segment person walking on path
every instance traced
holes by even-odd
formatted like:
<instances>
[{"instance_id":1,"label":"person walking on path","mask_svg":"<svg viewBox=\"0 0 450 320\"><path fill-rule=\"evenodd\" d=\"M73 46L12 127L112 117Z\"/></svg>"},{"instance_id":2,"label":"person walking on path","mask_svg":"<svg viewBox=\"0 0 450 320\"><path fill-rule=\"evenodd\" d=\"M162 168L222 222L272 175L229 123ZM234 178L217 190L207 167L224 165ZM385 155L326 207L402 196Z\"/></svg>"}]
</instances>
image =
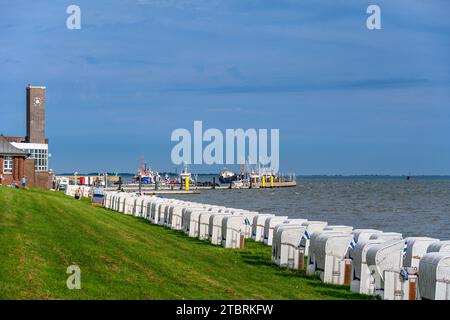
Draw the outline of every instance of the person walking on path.
<instances>
[{"instance_id":1,"label":"person walking on path","mask_svg":"<svg viewBox=\"0 0 450 320\"><path fill-rule=\"evenodd\" d=\"M22 188L25 189L26 187L27 179L26 181L26 176L23 176L22 179Z\"/></svg>"}]
</instances>

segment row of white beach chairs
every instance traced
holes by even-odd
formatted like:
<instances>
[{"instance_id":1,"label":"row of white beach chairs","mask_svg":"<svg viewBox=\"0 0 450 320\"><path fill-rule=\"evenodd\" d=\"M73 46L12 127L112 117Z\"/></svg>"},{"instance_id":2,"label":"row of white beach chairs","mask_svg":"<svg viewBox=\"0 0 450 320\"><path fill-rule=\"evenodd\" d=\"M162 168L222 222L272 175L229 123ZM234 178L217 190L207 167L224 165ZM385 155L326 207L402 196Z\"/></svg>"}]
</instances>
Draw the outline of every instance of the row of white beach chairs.
<instances>
[{"instance_id":1,"label":"row of white beach chairs","mask_svg":"<svg viewBox=\"0 0 450 320\"><path fill-rule=\"evenodd\" d=\"M180 230L190 237L198 238L201 240L209 240L212 244L224 246L226 248L243 248L244 244L246 238L250 238L252 234L252 224L253 218L258 213L245 210L225 207L172 199L162 198L154 196L141 196L133 194L121 192L106 192L104 200L105 207L117 211L130 215L141 217L153 223L176 230Z\"/></svg>"},{"instance_id":2,"label":"row of white beach chairs","mask_svg":"<svg viewBox=\"0 0 450 320\"><path fill-rule=\"evenodd\" d=\"M306 269L306 274L316 276L326 283L350 286L351 291L363 294L378 295L387 300L414 300L419 299L450 300L450 242L426 237L415 237L403 238L402 234L369 229L354 229L349 226L330 225L326 222L303 219L290 219L286 216L278 216L271 214L260 214L251 211L152 196L143 196L120 192L106 192L104 200L106 208L146 219L153 223L182 231L189 236L209 241L213 244L231 248L243 248L245 239L251 238L257 242L261 242L272 247L272 261L280 267L302 270Z\"/></svg>"},{"instance_id":3,"label":"row of white beach chairs","mask_svg":"<svg viewBox=\"0 0 450 320\"><path fill-rule=\"evenodd\" d=\"M303 269L304 258L307 257L306 274L318 276L325 283L341 285L350 285L351 291L363 294L378 295L387 300L415 300L419 299L450 300L450 242L428 237L408 237L404 239L401 234L393 232L385 232L369 229L357 229L347 226L329 226L326 222L314 221L307 221L299 223L291 223L288 219L274 227L274 237L272 249L272 261L281 267L296 269Z\"/></svg>"}]
</instances>

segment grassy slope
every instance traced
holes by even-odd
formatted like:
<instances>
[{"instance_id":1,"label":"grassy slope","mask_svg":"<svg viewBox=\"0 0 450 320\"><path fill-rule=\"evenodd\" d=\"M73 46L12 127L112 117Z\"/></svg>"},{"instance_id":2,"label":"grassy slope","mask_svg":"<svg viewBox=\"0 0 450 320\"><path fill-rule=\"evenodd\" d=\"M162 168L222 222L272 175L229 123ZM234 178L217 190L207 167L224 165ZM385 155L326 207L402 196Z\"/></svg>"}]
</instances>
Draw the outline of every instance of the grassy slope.
<instances>
[{"instance_id":1,"label":"grassy slope","mask_svg":"<svg viewBox=\"0 0 450 320\"><path fill-rule=\"evenodd\" d=\"M155 226L142 219L128 216L101 208L94 208L86 201L78 201L55 192L32 190L16 190L0 187L0 299L314 299L365 298L351 293L346 288L326 285L315 279L308 278L294 271L279 269L270 263L270 248L248 240L245 250L231 250L211 245L206 242L186 237L182 233ZM66 268L74 263L81 268L81 290L68 290L66 286Z\"/></svg>"}]
</instances>

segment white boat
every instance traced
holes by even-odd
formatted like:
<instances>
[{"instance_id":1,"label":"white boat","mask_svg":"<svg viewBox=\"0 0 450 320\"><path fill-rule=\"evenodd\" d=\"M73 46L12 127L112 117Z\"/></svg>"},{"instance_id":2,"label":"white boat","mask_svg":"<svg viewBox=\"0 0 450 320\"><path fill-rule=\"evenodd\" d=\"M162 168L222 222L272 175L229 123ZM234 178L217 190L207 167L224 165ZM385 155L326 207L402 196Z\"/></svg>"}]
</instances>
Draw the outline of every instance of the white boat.
<instances>
[{"instance_id":1,"label":"white boat","mask_svg":"<svg viewBox=\"0 0 450 320\"><path fill-rule=\"evenodd\" d=\"M224 183L223 184L232 182L238 180L238 176L233 172L229 170L226 168L224 168L219 174L219 179L220 183Z\"/></svg>"}]
</instances>

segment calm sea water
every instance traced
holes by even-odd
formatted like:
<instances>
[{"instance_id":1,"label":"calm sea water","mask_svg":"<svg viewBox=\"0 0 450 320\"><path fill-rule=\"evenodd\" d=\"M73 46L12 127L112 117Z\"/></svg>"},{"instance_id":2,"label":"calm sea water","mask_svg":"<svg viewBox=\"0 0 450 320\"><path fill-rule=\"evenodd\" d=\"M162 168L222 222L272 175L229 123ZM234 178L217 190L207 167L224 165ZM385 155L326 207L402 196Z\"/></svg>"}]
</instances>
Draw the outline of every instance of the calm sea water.
<instances>
[{"instance_id":1,"label":"calm sea water","mask_svg":"<svg viewBox=\"0 0 450 320\"><path fill-rule=\"evenodd\" d=\"M408 181L401 179L315 179L311 178L299 180L297 187L276 189L230 190L212 190L202 191L200 195L182 195L175 198L205 203L252 210L262 213L273 213L279 215L286 215L292 218L303 218L326 221L330 224L350 225L356 228L373 228L385 231L399 232L406 236L430 236L439 238L443 240L450 240L450 179L421 179Z\"/></svg>"}]
</instances>

